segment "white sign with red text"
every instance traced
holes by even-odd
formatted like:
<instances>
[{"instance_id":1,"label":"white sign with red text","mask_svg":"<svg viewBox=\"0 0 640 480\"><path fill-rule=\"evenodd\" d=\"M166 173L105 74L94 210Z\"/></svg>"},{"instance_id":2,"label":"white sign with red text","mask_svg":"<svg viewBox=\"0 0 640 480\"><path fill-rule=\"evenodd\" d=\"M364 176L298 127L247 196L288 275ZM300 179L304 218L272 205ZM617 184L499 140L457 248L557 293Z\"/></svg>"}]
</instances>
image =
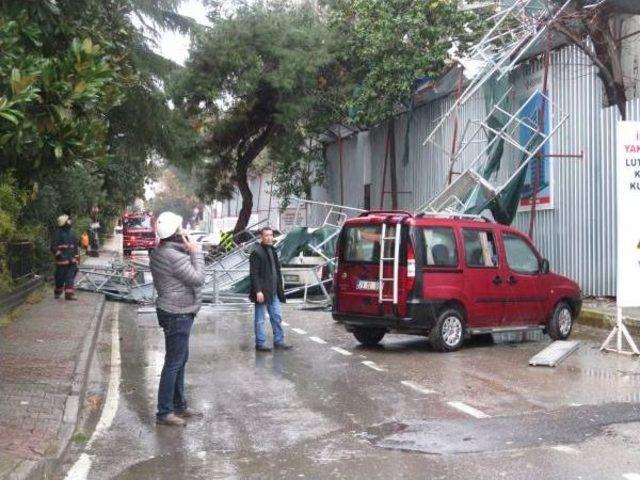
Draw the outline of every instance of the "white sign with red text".
<instances>
[{"instance_id":1,"label":"white sign with red text","mask_svg":"<svg viewBox=\"0 0 640 480\"><path fill-rule=\"evenodd\" d=\"M618 307L635 307L640 306L640 290L638 286L640 282L640 122L620 121L618 125L617 190L617 254L617 301Z\"/></svg>"}]
</instances>

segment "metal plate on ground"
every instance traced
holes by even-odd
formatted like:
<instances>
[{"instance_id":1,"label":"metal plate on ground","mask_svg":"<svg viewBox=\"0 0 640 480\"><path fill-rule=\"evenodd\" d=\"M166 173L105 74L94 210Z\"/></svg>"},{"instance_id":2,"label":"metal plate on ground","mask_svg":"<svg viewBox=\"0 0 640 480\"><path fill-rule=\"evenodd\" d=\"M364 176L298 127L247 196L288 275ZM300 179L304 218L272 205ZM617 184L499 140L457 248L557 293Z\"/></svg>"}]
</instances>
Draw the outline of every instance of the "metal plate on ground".
<instances>
[{"instance_id":1,"label":"metal plate on ground","mask_svg":"<svg viewBox=\"0 0 640 480\"><path fill-rule=\"evenodd\" d=\"M555 367L563 361L570 355L578 349L580 345L580 341L555 341L543 350L529 359L529 365L534 366L544 366Z\"/></svg>"}]
</instances>

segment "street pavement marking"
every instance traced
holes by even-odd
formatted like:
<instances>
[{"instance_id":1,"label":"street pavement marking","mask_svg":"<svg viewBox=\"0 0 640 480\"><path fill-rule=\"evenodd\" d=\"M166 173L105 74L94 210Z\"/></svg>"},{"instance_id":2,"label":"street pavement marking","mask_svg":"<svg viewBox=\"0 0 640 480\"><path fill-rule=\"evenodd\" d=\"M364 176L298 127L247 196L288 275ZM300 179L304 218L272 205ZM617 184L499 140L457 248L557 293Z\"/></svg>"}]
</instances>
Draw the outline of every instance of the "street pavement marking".
<instances>
[{"instance_id":1,"label":"street pavement marking","mask_svg":"<svg viewBox=\"0 0 640 480\"><path fill-rule=\"evenodd\" d=\"M346 356L351 356L352 354L352 353L346 350L339 347L331 347L331 349L340 354Z\"/></svg>"},{"instance_id":2,"label":"street pavement marking","mask_svg":"<svg viewBox=\"0 0 640 480\"><path fill-rule=\"evenodd\" d=\"M289 326L289 323L285 322L286 321L281 321L281 324L284 326Z\"/></svg>"},{"instance_id":3,"label":"street pavement marking","mask_svg":"<svg viewBox=\"0 0 640 480\"><path fill-rule=\"evenodd\" d=\"M640 474L636 473L625 473L627 474L623 474L623 478L626 480L640 480Z\"/></svg>"},{"instance_id":4,"label":"street pavement marking","mask_svg":"<svg viewBox=\"0 0 640 480\"><path fill-rule=\"evenodd\" d=\"M460 411L476 418L490 418L490 416L462 402L458 401L452 401L447 404Z\"/></svg>"},{"instance_id":5,"label":"street pavement marking","mask_svg":"<svg viewBox=\"0 0 640 480\"><path fill-rule=\"evenodd\" d=\"M301 335L304 335L308 333L304 330L299 328L292 328L292 332L293 331Z\"/></svg>"},{"instance_id":6,"label":"street pavement marking","mask_svg":"<svg viewBox=\"0 0 640 480\"><path fill-rule=\"evenodd\" d=\"M85 452L91 448L95 440L111 427L117 411L118 407L120 393L121 369L119 322L120 304L114 304L114 315L112 320L111 337L111 360L109 380L106 400L98 423L91 437L87 443L85 448ZM93 457L83 452L79 458L68 472L64 480L85 480L90 472L92 465Z\"/></svg>"},{"instance_id":7,"label":"street pavement marking","mask_svg":"<svg viewBox=\"0 0 640 480\"><path fill-rule=\"evenodd\" d=\"M377 365L375 362L371 361L362 361L361 363L366 366L372 369L377 371L382 372L386 371L385 369Z\"/></svg>"},{"instance_id":8,"label":"street pavement marking","mask_svg":"<svg viewBox=\"0 0 640 480\"><path fill-rule=\"evenodd\" d=\"M552 449L553 449L560 452L571 454L577 454L581 453L580 451L573 447L565 445L556 445L558 446L553 446Z\"/></svg>"},{"instance_id":9,"label":"street pavement marking","mask_svg":"<svg viewBox=\"0 0 640 480\"><path fill-rule=\"evenodd\" d=\"M309 340L313 341L319 344L327 344L327 342L319 337L318 337L313 336L309 337Z\"/></svg>"},{"instance_id":10,"label":"street pavement marking","mask_svg":"<svg viewBox=\"0 0 640 480\"><path fill-rule=\"evenodd\" d=\"M427 394L432 394L436 393L435 391L424 387L412 381L405 381L407 380L399 382L403 385L416 391L420 393Z\"/></svg>"}]
</instances>

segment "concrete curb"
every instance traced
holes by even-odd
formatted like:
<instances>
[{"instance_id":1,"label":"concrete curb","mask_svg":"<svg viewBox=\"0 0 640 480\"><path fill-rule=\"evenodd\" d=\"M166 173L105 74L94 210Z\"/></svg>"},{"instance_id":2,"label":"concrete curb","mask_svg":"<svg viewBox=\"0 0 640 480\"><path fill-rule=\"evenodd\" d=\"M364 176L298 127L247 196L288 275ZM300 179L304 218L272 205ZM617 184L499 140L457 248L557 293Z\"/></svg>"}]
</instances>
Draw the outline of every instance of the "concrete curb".
<instances>
[{"instance_id":1,"label":"concrete curb","mask_svg":"<svg viewBox=\"0 0 640 480\"><path fill-rule=\"evenodd\" d=\"M79 421L81 408L84 398L89 369L94 356L98 338L104 316L106 300L105 296L100 296L90 322L89 333L85 338L80 352L77 357L71 389L67 398L65 405L62 423L58 432L59 447L53 456L45 458L25 466L20 470L15 470L10 476L10 480L36 480L44 478L50 478L57 471L61 461L70 446Z\"/></svg>"},{"instance_id":2,"label":"concrete curb","mask_svg":"<svg viewBox=\"0 0 640 480\"><path fill-rule=\"evenodd\" d=\"M577 320L578 324L597 328L606 329L608 330L613 328L615 324L615 314L598 310L586 309L583 308L580 315ZM635 318L628 317L624 317L623 320L631 334L635 336L640 336L640 320Z\"/></svg>"}]
</instances>

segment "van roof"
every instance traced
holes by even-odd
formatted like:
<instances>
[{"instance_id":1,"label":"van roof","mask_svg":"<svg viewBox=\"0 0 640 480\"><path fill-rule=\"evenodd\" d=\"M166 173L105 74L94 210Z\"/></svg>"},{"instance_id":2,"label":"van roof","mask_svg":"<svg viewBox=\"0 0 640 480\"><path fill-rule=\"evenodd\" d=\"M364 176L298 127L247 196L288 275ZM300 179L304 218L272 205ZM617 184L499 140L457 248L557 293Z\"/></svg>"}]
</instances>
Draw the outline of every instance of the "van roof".
<instances>
[{"instance_id":1,"label":"van roof","mask_svg":"<svg viewBox=\"0 0 640 480\"><path fill-rule=\"evenodd\" d=\"M441 212L426 212L415 215L410 212L401 210L373 210L364 212L357 217L346 221L350 224L364 224L373 222L375 223L382 222L392 218L397 220L402 219L411 219L410 223L416 225L444 225L454 223L458 225L467 224L477 226L478 222L492 224L497 224L492 220L485 217L474 215L469 215Z\"/></svg>"}]
</instances>

